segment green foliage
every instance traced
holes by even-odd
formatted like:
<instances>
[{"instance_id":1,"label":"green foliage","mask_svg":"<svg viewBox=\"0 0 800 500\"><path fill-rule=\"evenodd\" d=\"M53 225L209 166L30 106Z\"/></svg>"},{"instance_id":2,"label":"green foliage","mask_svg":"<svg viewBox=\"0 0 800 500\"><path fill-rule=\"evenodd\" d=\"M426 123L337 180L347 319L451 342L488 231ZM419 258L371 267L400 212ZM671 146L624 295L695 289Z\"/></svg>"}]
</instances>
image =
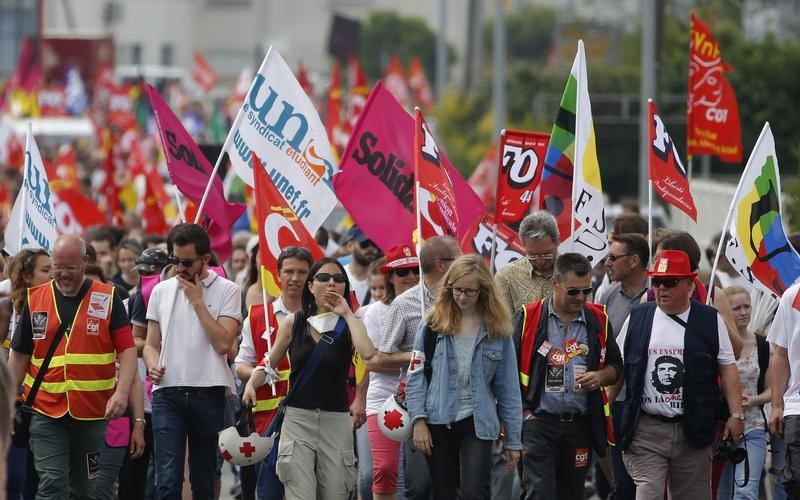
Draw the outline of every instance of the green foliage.
<instances>
[{"instance_id":1,"label":"green foliage","mask_svg":"<svg viewBox=\"0 0 800 500\"><path fill-rule=\"evenodd\" d=\"M516 60L545 62L551 50L553 39L553 30L556 23L556 10L548 7L542 7L530 5L525 5L518 8L509 10L506 14L506 42L507 60L510 62ZM483 36L484 52L488 54L492 51L494 17L493 7L490 12L483 13L488 18L483 27Z\"/></svg>"}]
</instances>

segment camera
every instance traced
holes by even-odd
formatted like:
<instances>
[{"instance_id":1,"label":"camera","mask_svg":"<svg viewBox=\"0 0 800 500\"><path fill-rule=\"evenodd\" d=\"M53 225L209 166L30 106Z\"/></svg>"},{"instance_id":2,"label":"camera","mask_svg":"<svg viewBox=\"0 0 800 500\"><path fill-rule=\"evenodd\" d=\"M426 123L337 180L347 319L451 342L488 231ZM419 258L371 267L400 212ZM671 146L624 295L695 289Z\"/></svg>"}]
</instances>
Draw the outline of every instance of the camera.
<instances>
[{"instance_id":1,"label":"camera","mask_svg":"<svg viewBox=\"0 0 800 500\"><path fill-rule=\"evenodd\" d=\"M734 464L742 463L747 457L747 453L745 449L736 447L731 438L727 438L720 443L714 455L715 459L727 460Z\"/></svg>"}]
</instances>

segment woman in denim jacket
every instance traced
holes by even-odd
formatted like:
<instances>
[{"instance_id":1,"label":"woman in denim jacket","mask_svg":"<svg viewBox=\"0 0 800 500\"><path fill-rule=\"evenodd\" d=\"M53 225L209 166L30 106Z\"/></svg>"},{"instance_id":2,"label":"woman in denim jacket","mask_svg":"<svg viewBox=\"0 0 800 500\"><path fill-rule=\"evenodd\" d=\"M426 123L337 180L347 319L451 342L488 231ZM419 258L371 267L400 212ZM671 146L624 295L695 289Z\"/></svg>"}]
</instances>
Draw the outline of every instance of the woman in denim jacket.
<instances>
[{"instance_id":1,"label":"woman in denim jacket","mask_svg":"<svg viewBox=\"0 0 800 500\"><path fill-rule=\"evenodd\" d=\"M457 259L443 278L444 284L427 318L417 333L408 374L406 392L408 410L413 423L413 445L426 455L431 475L434 499L456 498L456 488L460 483L462 500L488 498L492 444L500 435L501 421L505 428L504 454L509 470L515 466L522 450L521 435L522 410L516 359L511 333L511 317L482 258L476 255L467 255ZM426 335L434 335L436 347L430 361L430 381L426 375L424 346Z\"/></svg>"}]
</instances>

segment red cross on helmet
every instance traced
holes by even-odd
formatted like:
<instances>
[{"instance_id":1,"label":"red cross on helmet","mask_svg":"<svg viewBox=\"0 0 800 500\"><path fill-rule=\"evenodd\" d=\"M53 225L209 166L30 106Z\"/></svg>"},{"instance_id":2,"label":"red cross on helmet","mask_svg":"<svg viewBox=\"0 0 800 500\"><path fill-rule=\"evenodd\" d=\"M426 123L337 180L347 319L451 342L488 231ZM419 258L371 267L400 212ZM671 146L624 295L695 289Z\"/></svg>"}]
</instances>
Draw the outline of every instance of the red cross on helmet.
<instances>
[{"instance_id":1,"label":"red cross on helmet","mask_svg":"<svg viewBox=\"0 0 800 500\"><path fill-rule=\"evenodd\" d=\"M385 436L393 440L403 442L411 438L413 430L410 416L405 408L405 404L398 399L395 395L391 395L384 403L378 413L377 420L379 427Z\"/></svg>"},{"instance_id":2,"label":"red cross on helmet","mask_svg":"<svg viewBox=\"0 0 800 500\"><path fill-rule=\"evenodd\" d=\"M218 445L223 458L229 462L236 465L251 465L262 461L271 449L274 441L274 437L263 437L255 432L246 437L242 437L234 426L225 429L219 433Z\"/></svg>"}]
</instances>

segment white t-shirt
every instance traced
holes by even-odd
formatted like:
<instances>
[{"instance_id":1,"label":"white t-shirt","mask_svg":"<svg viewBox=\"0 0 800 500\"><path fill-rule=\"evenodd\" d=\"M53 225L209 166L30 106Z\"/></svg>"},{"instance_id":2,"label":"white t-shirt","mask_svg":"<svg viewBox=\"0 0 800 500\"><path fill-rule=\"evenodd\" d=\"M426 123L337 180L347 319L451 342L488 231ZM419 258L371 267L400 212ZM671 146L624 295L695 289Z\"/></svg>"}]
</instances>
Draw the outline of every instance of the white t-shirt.
<instances>
[{"instance_id":1,"label":"white t-shirt","mask_svg":"<svg viewBox=\"0 0 800 500\"><path fill-rule=\"evenodd\" d=\"M377 414L388 397L396 392L400 374L400 370L395 374L369 372L369 383L366 400L366 415L372 415ZM368 334L374 345L380 345L383 337L383 330L382 326L389 307L382 302L373 302L367 309L363 320Z\"/></svg>"},{"instance_id":2,"label":"white t-shirt","mask_svg":"<svg viewBox=\"0 0 800 500\"><path fill-rule=\"evenodd\" d=\"M158 322L161 332L161 348L162 364L167 368L160 384L154 387L154 391L165 387L176 386L204 387L227 386L234 392L234 384L231 371L228 366L226 355L217 353L209 342L198 317L179 285L177 278L174 277L160 282L153 288L148 305L146 319ZM241 323L241 293L237 285L209 270L206 279L202 280L205 303L212 318L229 317Z\"/></svg>"},{"instance_id":3,"label":"white t-shirt","mask_svg":"<svg viewBox=\"0 0 800 500\"><path fill-rule=\"evenodd\" d=\"M684 369L683 358L685 329L656 306L653 320L653 324L648 351L648 357L642 401L642 408L645 412L670 417L683 415L683 385ZM717 314L719 349L717 359L719 365L735 364L735 358L726 327L721 316ZM625 342L628 332L629 317L616 340L624 357ZM690 307L678 315L684 322L688 321ZM623 388L618 399L623 400L625 392Z\"/></svg>"},{"instance_id":4,"label":"white t-shirt","mask_svg":"<svg viewBox=\"0 0 800 500\"><path fill-rule=\"evenodd\" d=\"M350 264L345 267L346 272L349 282L351 291L354 293L356 298L360 305L365 305L364 300L369 289L369 278L362 280L357 280L353 275L350 269Z\"/></svg>"},{"instance_id":5,"label":"white t-shirt","mask_svg":"<svg viewBox=\"0 0 800 500\"><path fill-rule=\"evenodd\" d=\"M769 342L788 350L788 357L790 368L790 376L787 388L784 394L784 415L800 415L800 311L794 305L800 287L800 283L790 287L782 296L767 338Z\"/></svg>"}]
</instances>

